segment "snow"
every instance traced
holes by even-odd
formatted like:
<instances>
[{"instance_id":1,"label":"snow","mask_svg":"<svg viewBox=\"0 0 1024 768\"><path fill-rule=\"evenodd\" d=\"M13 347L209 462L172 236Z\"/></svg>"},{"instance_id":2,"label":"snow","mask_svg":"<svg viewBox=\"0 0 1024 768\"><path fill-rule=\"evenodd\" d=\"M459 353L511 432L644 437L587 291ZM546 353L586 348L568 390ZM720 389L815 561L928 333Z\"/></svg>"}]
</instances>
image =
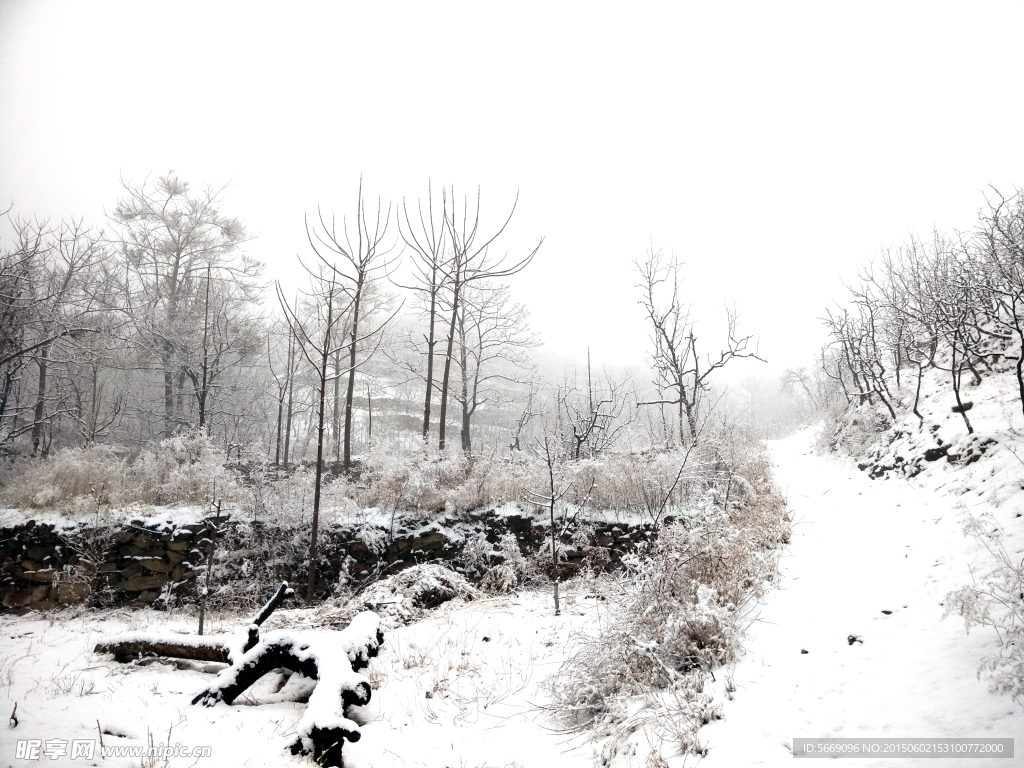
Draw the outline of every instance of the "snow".
<instances>
[{"instance_id":1,"label":"snow","mask_svg":"<svg viewBox=\"0 0 1024 768\"><path fill-rule=\"evenodd\" d=\"M123 525L131 523L147 529L175 529L187 525L200 523L212 515L210 505L187 505L165 506L130 505L125 507L95 512L77 512L72 509L24 509L10 508L0 509L0 527L16 527L33 520L38 524L52 525L57 533L70 533L81 526L88 527L99 525ZM235 509L223 509L222 518L229 518Z\"/></svg>"},{"instance_id":2,"label":"snow","mask_svg":"<svg viewBox=\"0 0 1024 768\"><path fill-rule=\"evenodd\" d=\"M776 589L755 609L740 660L731 668L716 670L717 681L704 690L725 716L699 730L709 767L791 765L793 737L1015 737L1018 758L969 761L968 766L1024 766L1024 710L1008 697L993 694L977 672L981 661L999 650L994 631L979 627L967 634L957 615L943 619L945 596L988 568L987 553L963 533L958 508L966 500L973 512L992 511L1007 531L1007 545L1020 558L1019 471L1014 475L1011 434L1003 430L999 452L965 467L936 462L915 478L872 480L849 460L814 455L814 429L771 443L778 481L788 498L794 525ZM581 583L563 584L563 616L554 617L549 590L525 591L506 597L448 602L412 623L387 629L381 653L358 676L340 653L338 679L365 678L374 690L369 704L339 712L335 685L316 686L300 675L269 674L231 705L190 706L190 699L210 685L221 666L177 661L120 664L91 652L98 639L194 635L195 617L144 610L90 612L74 609L50 615L0 616L0 704L4 717L18 701L19 727L0 727L0 760L10 760L17 738L95 738L99 719L107 745L167 741L213 746L213 755L197 765L312 766L310 758L290 755L287 749L311 719L348 717L363 737L343 748L348 768L412 768L416 766L591 766L600 761L602 745L563 731L547 716L545 682L573 652L575 637L593 633L606 619L604 604ZM266 637L301 637L312 647L328 636L315 609L278 610L262 629ZM644 767L654 738L645 726L610 755L609 768ZM244 639L248 617L213 616L209 631ZM924 760L902 759L888 762L863 760L857 765L924 766ZM670 768L696 763L674 754L666 741L665 757ZM102 765L138 767L138 758L107 758ZM979 431L992 428L978 403ZM74 766L83 762L60 758L46 764ZM642 722L641 701L629 713ZM957 424L944 425L952 442Z\"/></svg>"},{"instance_id":3,"label":"snow","mask_svg":"<svg viewBox=\"0 0 1024 768\"><path fill-rule=\"evenodd\" d=\"M982 559L977 542L964 537L954 497L898 479L872 480L848 459L833 459L812 454L813 428L772 444L778 482L787 495L794 519L793 536L781 568L780 589L770 594L749 631L744 656L732 673L737 693L723 706L724 720L703 727L699 737L710 749L707 767L792 765L791 742L796 737L1016 737L1016 759L971 759L970 766L1024 765L1024 710L1010 699L989 693L987 682L976 675L982 658L998 652L995 634L978 628L967 635L958 617L943 619L945 594L971 581L971 567ZM910 759L864 761L857 765L925 765L930 761ZM849 644L850 634L863 640Z\"/></svg>"}]
</instances>

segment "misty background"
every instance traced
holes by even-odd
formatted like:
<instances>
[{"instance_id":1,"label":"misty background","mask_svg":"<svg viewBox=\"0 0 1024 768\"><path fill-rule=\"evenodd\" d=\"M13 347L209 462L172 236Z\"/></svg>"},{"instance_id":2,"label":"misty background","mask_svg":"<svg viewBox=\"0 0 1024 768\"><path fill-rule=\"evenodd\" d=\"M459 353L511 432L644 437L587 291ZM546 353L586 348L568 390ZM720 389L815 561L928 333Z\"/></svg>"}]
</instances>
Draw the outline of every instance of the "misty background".
<instances>
[{"instance_id":1,"label":"misty background","mask_svg":"<svg viewBox=\"0 0 1024 768\"><path fill-rule=\"evenodd\" d=\"M369 197L397 201L423 195L427 182L483 193L484 213L500 219L519 192L519 205L503 245L513 255L546 238L534 266L511 281L515 299L527 305L547 355L584 361L588 346L597 362L628 366L644 363L647 333L630 265L651 242L685 261L687 298L709 343L719 343L726 303L735 302L744 328L755 333L772 371L808 364L825 339L819 316L862 260L910 233L973 225L987 184L1006 187L1024 177L1014 72L1024 6L1018 2L641 4L627 12L607 6L517 4L514 11L470 4L357 6L188 3L163 6L130 3L4 2L0 4L0 200L23 216L79 217L103 226L120 193L119 177L134 182L172 170L193 184L231 182L222 207L257 235L246 251L268 265L268 278L294 279L294 256L308 252L302 220L315 206L340 214L353 207L360 173Z\"/></svg>"}]
</instances>

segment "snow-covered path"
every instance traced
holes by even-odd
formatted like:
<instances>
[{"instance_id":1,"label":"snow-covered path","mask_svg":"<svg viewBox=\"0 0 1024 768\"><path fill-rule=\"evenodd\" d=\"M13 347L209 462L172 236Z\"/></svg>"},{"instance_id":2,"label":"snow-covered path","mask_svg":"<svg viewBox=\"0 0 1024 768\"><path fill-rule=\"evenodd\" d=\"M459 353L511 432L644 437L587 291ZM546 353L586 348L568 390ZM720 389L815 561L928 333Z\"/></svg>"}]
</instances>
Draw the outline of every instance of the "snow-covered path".
<instances>
[{"instance_id":1,"label":"snow-covered path","mask_svg":"<svg viewBox=\"0 0 1024 768\"><path fill-rule=\"evenodd\" d=\"M965 759L946 764L1009 766L1024 765L1024 710L1008 698L991 694L986 681L975 676L981 659L997 650L993 630L976 629L968 636L958 615L941 620L945 593L970 581L969 564L979 562L978 545L963 536L952 497L898 480L871 480L849 463L812 454L813 429L772 444L778 482L787 496L794 519L793 537L781 567L780 589L770 595L750 629L745 654L735 669L736 699L725 703L723 720L701 729L701 740L711 748L705 766L792 765L791 742L794 737L1015 737L1016 759ZM883 761L860 759L856 765L925 765L926 760L906 759ZM850 634L864 641L848 644Z\"/></svg>"}]
</instances>

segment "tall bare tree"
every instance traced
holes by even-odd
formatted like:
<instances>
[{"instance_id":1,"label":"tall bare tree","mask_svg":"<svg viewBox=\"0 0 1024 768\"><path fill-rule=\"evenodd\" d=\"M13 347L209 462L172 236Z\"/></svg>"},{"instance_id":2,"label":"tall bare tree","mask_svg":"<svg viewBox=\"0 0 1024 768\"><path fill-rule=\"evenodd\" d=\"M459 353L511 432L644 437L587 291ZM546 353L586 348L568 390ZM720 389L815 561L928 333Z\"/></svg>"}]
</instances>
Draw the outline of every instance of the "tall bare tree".
<instances>
[{"instance_id":1,"label":"tall bare tree","mask_svg":"<svg viewBox=\"0 0 1024 768\"><path fill-rule=\"evenodd\" d=\"M307 237L312 248L322 262L330 266L349 300L347 309L348 353L347 373L348 377L345 404L342 466L347 471L351 466L352 423L358 348L364 322L371 311L368 300L376 299L378 306L373 309L389 308L389 297L376 290L401 255L393 255L394 246L386 241L390 217L390 204L385 212L379 199L372 221L367 211L360 181L352 232L343 216L340 231L334 218L328 222L318 209L317 225L306 224Z\"/></svg>"},{"instance_id":2,"label":"tall bare tree","mask_svg":"<svg viewBox=\"0 0 1024 768\"><path fill-rule=\"evenodd\" d=\"M727 344L716 356L702 357L697 345L698 339L694 322L690 319L690 306L683 303L681 292L681 263L674 254L667 257L661 251L650 247L643 260L634 262L640 277L641 304L649 322L654 350L652 355L656 379L655 384L660 392L671 392L670 397L647 402L643 405L664 404L677 406L680 444L686 445L698 440L702 398L708 392L711 376L735 359L752 358L759 360L756 344L751 348L752 335L740 336L738 332L738 316L735 310L727 307Z\"/></svg>"},{"instance_id":3,"label":"tall bare tree","mask_svg":"<svg viewBox=\"0 0 1024 768\"><path fill-rule=\"evenodd\" d=\"M441 388L441 402L439 418L439 448L444 450L446 439L446 422L451 371L460 314L464 305L466 288L484 280L499 280L520 272L534 259L543 242L543 237L525 257L513 262L506 257L491 259L489 249L508 226L518 203L518 194L507 217L498 229L489 237L480 233L480 208L481 196L479 188L474 203L465 198L461 207L456 205L454 190L449 195L449 203L444 213L446 227L452 252L451 259L445 264L444 277L450 294L447 300L450 309L444 369Z\"/></svg>"},{"instance_id":4,"label":"tall bare tree","mask_svg":"<svg viewBox=\"0 0 1024 768\"><path fill-rule=\"evenodd\" d=\"M426 359L422 437L425 443L429 436L434 386L434 368L437 339L436 332L442 294L446 286L446 277L450 255L447 251L447 231L445 215L448 203L446 191L442 190L439 206L435 204L432 186L428 183L427 200L425 206L422 200L417 202L415 217L411 216L407 203L403 200L402 215L399 219L399 230L404 243L414 254L412 267L415 284L404 287L417 293L422 300L423 310L427 320L427 332L424 337L423 355ZM413 342L412 347L417 350L418 345Z\"/></svg>"},{"instance_id":5,"label":"tall bare tree","mask_svg":"<svg viewBox=\"0 0 1024 768\"><path fill-rule=\"evenodd\" d=\"M487 403L497 403L501 396L501 384L519 384L523 378L519 375L528 363L526 351L540 344L539 337L529 329L529 311L525 306L512 300L508 286L479 281L468 284L464 292L462 305L457 322L457 359L461 386L453 395L461 410L461 447L466 452L472 452L472 420L478 409Z\"/></svg>"}]
</instances>

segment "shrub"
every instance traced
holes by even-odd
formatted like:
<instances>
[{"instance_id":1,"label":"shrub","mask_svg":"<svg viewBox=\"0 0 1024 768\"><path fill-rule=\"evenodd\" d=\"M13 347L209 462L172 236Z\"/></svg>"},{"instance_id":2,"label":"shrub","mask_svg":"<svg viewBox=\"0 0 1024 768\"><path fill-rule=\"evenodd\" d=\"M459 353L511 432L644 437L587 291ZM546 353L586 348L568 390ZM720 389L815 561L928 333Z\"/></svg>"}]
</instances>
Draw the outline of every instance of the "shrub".
<instances>
[{"instance_id":1,"label":"shrub","mask_svg":"<svg viewBox=\"0 0 1024 768\"><path fill-rule=\"evenodd\" d=\"M144 451L131 464L107 446L98 445L60 450L48 459L18 459L8 468L3 497L5 503L22 508L43 508L66 507L78 510L125 506L133 503L162 504L208 501L216 487L217 496L234 502L238 494L238 487L231 472L224 468L205 435L192 433L164 440Z\"/></svg>"},{"instance_id":2,"label":"shrub","mask_svg":"<svg viewBox=\"0 0 1024 768\"><path fill-rule=\"evenodd\" d=\"M638 711L629 701L637 696L648 700L643 721L671 737L684 752L703 752L695 731L717 712L703 692L704 676L734 659L745 624L745 607L774 580L779 550L777 545L789 538L783 498L771 484L765 452L737 440L732 446L728 476L740 478L743 498L726 500L719 483L708 480L702 502L662 529L652 552L623 559L628 569L606 595L610 600L610 618L596 635L578 638L576 652L548 683L554 710L570 727L592 726L596 735L611 735L613 744L641 724L629 713ZM704 466L709 466L710 453L704 456Z\"/></svg>"},{"instance_id":3,"label":"shrub","mask_svg":"<svg viewBox=\"0 0 1024 768\"><path fill-rule=\"evenodd\" d=\"M964 586L946 595L944 617L956 613L962 616L968 633L973 627L991 627L996 630L1000 646L999 655L984 660L978 671L979 678L984 671L990 678L992 691L1001 694L1007 694L1024 707L1024 559L1015 562L1002 544L1002 531L989 512L975 518L962 503L960 507L964 520L964 532L981 543L993 558L994 569L979 582Z\"/></svg>"}]
</instances>

